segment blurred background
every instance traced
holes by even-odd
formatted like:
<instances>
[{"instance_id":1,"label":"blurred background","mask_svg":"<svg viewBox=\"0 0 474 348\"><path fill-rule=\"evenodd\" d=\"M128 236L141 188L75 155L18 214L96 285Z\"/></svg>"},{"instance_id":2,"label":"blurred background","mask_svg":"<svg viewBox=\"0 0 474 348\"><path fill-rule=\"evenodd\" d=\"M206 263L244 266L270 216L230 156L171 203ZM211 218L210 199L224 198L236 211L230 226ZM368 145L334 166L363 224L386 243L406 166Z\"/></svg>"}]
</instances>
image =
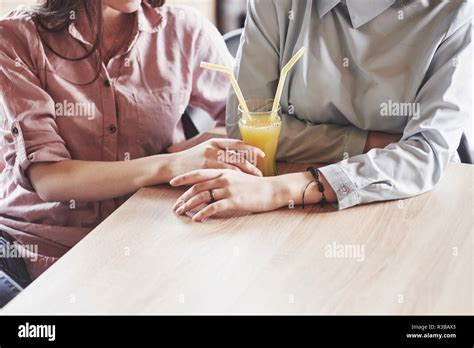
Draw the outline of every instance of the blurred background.
<instances>
[{"instance_id":1,"label":"blurred background","mask_svg":"<svg viewBox=\"0 0 474 348\"><path fill-rule=\"evenodd\" d=\"M235 29L242 27L245 19L246 4L246 0L166 0L170 4L179 4L191 6L197 9L218 27L218 28L223 34ZM4 15L20 5L37 3L37 0L0 0L0 16Z\"/></svg>"}]
</instances>

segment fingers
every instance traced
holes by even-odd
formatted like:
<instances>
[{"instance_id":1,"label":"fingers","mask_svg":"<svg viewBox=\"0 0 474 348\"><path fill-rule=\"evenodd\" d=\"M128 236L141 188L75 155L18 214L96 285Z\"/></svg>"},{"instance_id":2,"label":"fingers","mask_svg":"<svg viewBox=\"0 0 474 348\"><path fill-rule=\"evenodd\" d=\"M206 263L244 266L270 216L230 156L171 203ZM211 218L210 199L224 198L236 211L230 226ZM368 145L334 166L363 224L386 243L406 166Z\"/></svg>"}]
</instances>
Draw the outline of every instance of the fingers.
<instances>
[{"instance_id":1,"label":"fingers","mask_svg":"<svg viewBox=\"0 0 474 348\"><path fill-rule=\"evenodd\" d=\"M259 176L263 176L262 172L254 165L247 160L243 154L236 152L230 152L229 150L229 161L225 163L227 163L232 165L239 169L243 172L252 175Z\"/></svg>"},{"instance_id":2,"label":"fingers","mask_svg":"<svg viewBox=\"0 0 474 348\"><path fill-rule=\"evenodd\" d=\"M210 199L209 194L209 190L215 189L224 186L224 183L219 178L213 180L207 181L200 183L194 185L183 194L179 197L177 201L173 207L173 210L175 210L181 205L185 203L193 197L203 192L207 195L208 201L209 203Z\"/></svg>"},{"instance_id":3,"label":"fingers","mask_svg":"<svg viewBox=\"0 0 474 348\"><path fill-rule=\"evenodd\" d=\"M244 162L240 162L233 164L235 166L239 168L242 172L252 175L263 177L263 174L260 169L259 169L255 166L249 162L245 160Z\"/></svg>"},{"instance_id":4,"label":"fingers","mask_svg":"<svg viewBox=\"0 0 474 348\"><path fill-rule=\"evenodd\" d=\"M193 185L198 183L215 179L222 175L222 170L202 169L204 170L196 170L176 177L170 181L170 186L174 186Z\"/></svg>"},{"instance_id":5,"label":"fingers","mask_svg":"<svg viewBox=\"0 0 474 348\"><path fill-rule=\"evenodd\" d=\"M211 143L216 146L223 150L231 150L240 151L246 153L250 155L256 155L257 157L264 158L266 154L262 150L257 147L252 146L247 144L241 140L231 139L211 139ZM254 158L254 156L251 157Z\"/></svg>"},{"instance_id":6,"label":"fingers","mask_svg":"<svg viewBox=\"0 0 474 348\"><path fill-rule=\"evenodd\" d=\"M200 211L195 215L193 217L193 221L197 222L201 222L205 219L222 212L229 210L231 206L228 200L221 200L207 206Z\"/></svg>"},{"instance_id":7,"label":"fingers","mask_svg":"<svg viewBox=\"0 0 474 348\"><path fill-rule=\"evenodd\" d=\"M186 201L182 201L185 203L177 206L176 213L179 215L185 214L187 212L205 203L210 203L212 199L209 191L203 191L190 198L190 199Z\"/></svg>"},{"instance_id":8,"label":"fingers","mask_svg":"<svg viewBox=\"0 0 474 348\"><path fill-rule=\"evenodd\" d=\"M212 204L211 199L212 201L211 195L209 191L204 191L197 194L184 203L176 209L176 213L180 215L184 214L189 211L198 207L203 204ZM212 191L215 199L217 200L222 198L224 195L224 190L220 189L216 189Z\"/></svg>"}]
</instances>

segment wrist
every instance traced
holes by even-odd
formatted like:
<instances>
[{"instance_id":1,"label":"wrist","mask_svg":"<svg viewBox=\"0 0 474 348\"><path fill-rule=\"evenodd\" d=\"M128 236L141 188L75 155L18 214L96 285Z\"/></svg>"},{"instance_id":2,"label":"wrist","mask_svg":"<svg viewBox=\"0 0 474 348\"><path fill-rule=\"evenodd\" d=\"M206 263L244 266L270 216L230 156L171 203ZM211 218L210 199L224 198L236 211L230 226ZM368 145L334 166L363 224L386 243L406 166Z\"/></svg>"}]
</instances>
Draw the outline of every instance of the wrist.
<instances>
[{"instance_id":1,"label":"wrist","mask_svg":"<svg viewBox=\"0 0 474 348\"><path fill-rule=\"evenodd\" d=\"M262 178L265 180L268 180L270 187L270 196L272 200L272 205L274 205L274 209L278 209L284 206L288 205L289 198L290 194L289 192L288 185L285 180L286 175L278 176L266 178Z\"/></svg>"},{"instance_id":2,"label":"wrist","mask_svg":"<svg viewBox=\"0 0 474 348\"><path fill-rule=\"evenodd\" d=\"M337 197L336 193L322 172L320 170L320 182L321 182L325 189L324 191L327 202L328 202L332 203L337 202Z\"/></svg>"},{"instance_id":3,"label":"wrist","mask_svg":"<svg viewBox=\"0 0 474 348\"><path fill-rule=\"evenodd\" d=\"M173 163L176 163L175 158L175 154L161 154L140 159L141 162L138 166L140 173L138 176L138 183L139 187L153 186L169 182L173 177L175 177L173 169Z\"/></svg>"},{"instance_id":4,"label":"wrist","mask_svg":"<svg viewBox=\"0 0 474 348\"><path fill-rule=\"evenodd\" d=\"M320 202L321 196L315 185L310 185L306 188L307 184L315 180L309 172L303 172L301 173L296 173L279 176L272 178L274 180L273 185L273 197L275 197L276 204L280 207L292 205L301 205L303 202L303 191L306 189L304 200L304 204L314 204Z\"/></svg>"}]
</instances>

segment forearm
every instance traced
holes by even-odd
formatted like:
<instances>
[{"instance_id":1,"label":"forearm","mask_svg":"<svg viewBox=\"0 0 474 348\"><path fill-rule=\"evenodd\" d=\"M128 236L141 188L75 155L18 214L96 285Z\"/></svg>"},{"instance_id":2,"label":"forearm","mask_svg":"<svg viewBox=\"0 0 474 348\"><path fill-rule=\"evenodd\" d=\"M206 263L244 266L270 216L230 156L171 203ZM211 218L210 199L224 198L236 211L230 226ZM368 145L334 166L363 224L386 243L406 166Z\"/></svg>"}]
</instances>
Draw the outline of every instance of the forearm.
<instances>
[{"instance_id":1,"label":"forearm","mask_svg":"<svg viewBox=\"0 0 474 348\"><path fill-rule=\"evenodd\" d=\"M171 179L172 175L169 165L172 160L169 155L158 155L129 161L105 162L81 161L72 160L53 163L46 163L34 164L28 169L28 174L34 188L43 200L52 202L76 200L90 202L111 199L132 193L144 186L149 186L167 182Z\"/></svg>"},{"instance_id":2,"label":"forearm","mask_svg":"<svg viewBox=\"0 0 474 348\"><path fill-rule=\"evenodd\" d=\"M368 135L366 143L364 149L364 153L366 153L372 149L377 148L382 149L391 144L399 142L401 138L402 134L394 134L374 131L370 131Z\"/></svg>"},{"instance_id":3,"label":"forearm","mask_svg":"<svg viewBox=\"0 0 474 348\"><path fill-rule=\"evenodd\" d=\"M275 197L278 206L286 206L291 203L295 205L301 205L303 202L303 191L306 189L304 199L304 204L314 204L320 202L323 197L314 183L306 187L310 182L314 180L310 172L304 172L284 175L272 178L270 178L275 189ZM392 143L396 143L400 140L401 134L392 134L381 132L374 132L370 131L365 144L364 153L376 148L384 148ZM325 189L325 197L328 202L337 202L337 195L323 174L320 172L320 180Z\"/></svg>"},{"instance_id":4,"label":"forearm","mask_svg":"<svg viewBox=\"0 0 474 348\"><path fill-rule=\"evenodd\" d=\"M332 124L314 124L302 121L291 115L282 115L282 125L281 134L279 140L277 158L282 161L305 163L332 163L337 162L346 158L362 154L367 138L367 132L359 129L353 126L344 126Z\"/></svg>"}]
</instances>

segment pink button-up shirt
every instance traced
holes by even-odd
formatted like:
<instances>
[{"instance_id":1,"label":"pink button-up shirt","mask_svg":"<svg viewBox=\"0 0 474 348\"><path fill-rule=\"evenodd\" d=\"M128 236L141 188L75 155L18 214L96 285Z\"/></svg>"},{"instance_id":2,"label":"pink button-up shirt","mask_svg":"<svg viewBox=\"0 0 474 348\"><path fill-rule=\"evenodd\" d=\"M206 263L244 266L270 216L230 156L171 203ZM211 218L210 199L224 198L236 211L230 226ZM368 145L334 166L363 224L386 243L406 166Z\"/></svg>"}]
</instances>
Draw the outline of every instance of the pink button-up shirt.
<instances>
[{"instance_id":1,"label":"pink button-up shirt","mask_svg":"<svg viewBox=\"0 0 474 348\"><path fill-rule=\"evenodd\" d=\"M95 77L95 67L91 60L73 61L62 59L52 52L39 37L38 30L27 11L16 11L0 21L0 157L0 229L10 234L20 243L37 248L37 256L26 259L30 274L34 278L72 247L116 209L127 197L97 202L76 202L72 196L69 202L48 203L41 200L34 190L25 172L31 163L64 161L69 159L89 161L121 161L159 154L173 144L185 140L180 117L188 105L203 108L220 124L224 125L224 107L229 85L225 75L204 70L199 67L201 60L232 66L232 59L219 33L214 26L193 10L185 7L163 7L155 10L145 3L137 13L133 38L126 52L111 59L106 66L102 65L99 78L91 84L87 84ZM43 39L54 49L71 57L79 56L90 43L72 23L64 33L43 33Z\"/></svg>"}]
</instances>

